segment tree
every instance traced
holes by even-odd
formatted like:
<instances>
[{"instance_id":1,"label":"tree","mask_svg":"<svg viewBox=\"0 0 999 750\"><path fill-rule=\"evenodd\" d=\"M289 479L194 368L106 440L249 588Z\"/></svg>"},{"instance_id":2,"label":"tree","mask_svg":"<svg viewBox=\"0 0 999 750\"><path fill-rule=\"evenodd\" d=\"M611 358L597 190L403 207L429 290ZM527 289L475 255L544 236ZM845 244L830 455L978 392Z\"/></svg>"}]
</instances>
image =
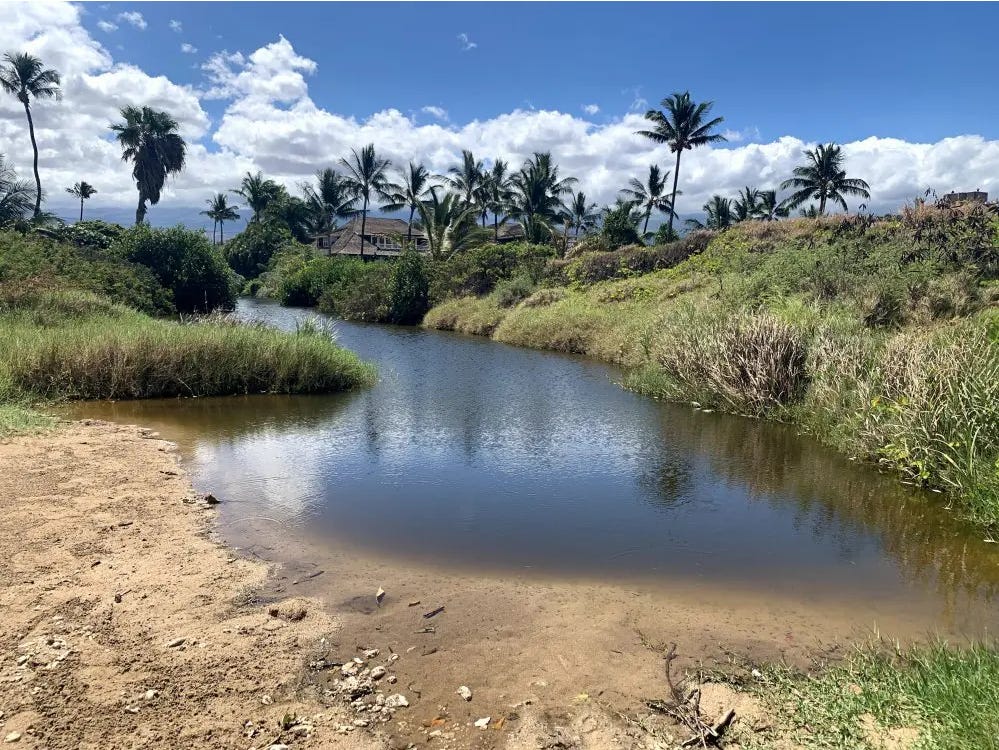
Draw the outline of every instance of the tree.
<instances>
[{"instance_id":1,"label":"tree","mask_svg":"<svg viewBox=\"0 0 999 750\"><path fill-rule=\"evenodd\" d=\"M468 150L462 150L462 163L458 166L450 167L448 172L451 176L446 178L447 184L458 192L463 202L467 205L477 205L485 178L483 163L475 160L472 152Z\"/></svg>"},{"instance_id":2,"label":"tree","mask_svg":"<svg viewBox=\"0 0 999 750\"><path fill-rule=\"evenodd\" d=\"M434 259L446 259L458 252L469 248L479 241L481 232L476 225L477 208L466 204L458 194L447 193L442 197L438 197L437 188L431 190L430 200L418 203L418 208L427 236L430 253Z\"/></svg>"},{"instance_id":3,"label":"tree","mask_svg":"<svg viewBox=\"0 0 999 750\"><path fill-rule=\"evenodd\" d=\"M570 198L565 205L565 213L568 220L568 227L574 230L574 237L578 238L580 230L586 232L596 228L598 216L596 212L598 205L594 202L588 202L584 192L571 192Z\"/></svg>"},{"instance_id":4,"label":"tree","mask_svg":"<svg viewBox=\"0 0 999 750\"><path fill-rule=\"evenodd\" d=\"M29 99L61 99L60 75L55 69L45 69L41 60L27 53L6 53L3 58L4 62L0 67L0 86L5 92L14 96L22 103L28 122L30 139L33 150L33 167L36 186L36 194L33 214L37 217L40 211L42 190L38 166L39 157Z\"/></svg>"},{"instance_id":5,"label":"tree","mask_svg":"<svg viewBox=\"0 0 999 750\"><path fill-rule=\"evenodd\" d=\"M136 213L136 225L143 223L147 210L146 203L158 204L167 175L180 172L184 168L186 153L186 144L178 133L179 125L168 113L151 109L148 105L141 108L129 106L120 110L124 121L110 126L122 148L122 160L133 162L133 177L136 181L139 197Z\"/></svg>"},{"instance_id":6,"label":"tree","mask_svg":"<svg viewBox=\"0 0 999 750\"><path fill-rule=\"evenodd\" d=\"M429 283L425 270L423 256L408 247L395 265L392 275L391 301L389 317L391 322L402 325L413 325L419 323L429 308Z\"/></svg>"},{"instance_id":7,"label":"tree","mask_svg":"<svg viewBox=\"0 0 999 750\"><path fill-rule=\"evenodd\" d=\"M352 149L352 160L341 159L341 163L349 172L347 179L354 193L363 201L361 212L362 220L360 254L363 259L367 211L372 197L377 197L390 201L391 199L385 191L389 184L386 175L390 163L389 159L381 159L377 157L374 145L370 144L361 149L360 153Z\"/></svg>"},{"instance_id":8,"label":"tree","mask_svg":"<svg viewBox=\"0 0 999 750\"><path fill-rule=\"evenodd\" d=\"M21 220L32 208L32 192L29 183L18 179L14 170L8 166L2 154L0 154L0 226L5 226Z\"/></svg>"},{"instance_id":9,"label":"tree","mask_svg":"<svg viewBox=\"0 0 999 750\"><path fill-rule=\"evenodd\" d=\"M213 246L215 243L215 235L216 227L221 227L220 238L220 244L224 244L224 223L227 221L233 221L238 220L239 216L237 208L238 207L228 204L228 199L225 193L220 192L205 201L210 207L206 210L199 213L213 219Z\"/></svg>"},{"instance_id":10,"label":"tree","mask_svg":"<svg viewBox=\"0 0 999 750\"><path fill-rule=\"evenodd\" d=\"M70 188L66 188L66 192L80 199L80 216L79 220L83 222L84 201L90 198L97 193L97 190L91 185L85 181L79 181Z\"/></svg>"},{"instance_id":11,"label":"tree","mask_svg":"<svg viewBox=\"0 0 999 750\"><path fill-rule=\"evenodd\" d=\"M268 204L261 217L260 221L255 223L277 223L287 228L295 240L303 244L314 241L314 236L312 230L312 213L307 202L295 196L290 195L283 186L279 186L278 192Z\"/></svg>"},{"instance_id":12,"label":"tree","mask_svg":"<svg viewBox=\"0 0 999 750\"><path fill-rule=\"evenodd\" d=\"M758 189L747 186L739 192L738 197L731 203L734 220L738 222L746 221L756 218L758 211L758 206L761 195Z\"/></svg>"},{"instance_id":13,"label":"tree","mask_svg":"<svg viewBox=\"0 0 999 750\"><path fill-rule=\"evenodd\" d=\"M621 246L639 243L640 239L637 229L643 214L637 210L635 201L629 201L618 198L613 206L605 207L601 234L611 251Z\"/></svg>"},{"instance_id":14,"label":"tree","mask_svg":"<svg viewBox=\"0 0 999 750\"><path fill-rule=\"evenodd\" d=\"M499 241L499 225L505 222L505 218L501 221L500 216L505 210L512 197L512 179L509 173L509 168L507 163L501 160L496 160L490 171L486 173L483 191L483 216L487 211L493 214L494 241Z\"/></svg>"},{"instance_id":15,"label":"tree","mask_svg":"<svg viewBox=\"0 0 999 750\"><path fill-rule=\"evenodd\" d=\"M692 101L689 92L675 93L661 101L661 105L667 111L653 110L646 111L645 118L654 124L653 130L645 130L638 133L657 143L667 144L676 157L672 194L669 205L675 209L681 155L684 150L688 150L711 143L726 141L723 135L710 132L724 121L722 117L707 120L714 102L696 103ZM669 229L672 229L675 212L669 214Z\"/></svg>"},{"instance_id":16,"label":"tree","mask_svg":"<svg viewBox=\"0 0 999 750\"><path fill-rule=\"evenodd\" d=\"M308 217L307 222L308 229L313 239L322 236L328 237L338 228L338 220L351 217L356 213L355 206L357 197L347 180L331 168L326 168L316 172L317 186L306 185L304 189Z\"/></svg>"},{"instance_id":17,"label":"tree","mask_svg":"<svg viewBox=\"0 0 999 750\"><path fill-rule=\"evenodd\" d=\"M812 150L805 150L806 164L795 168L793 177L781 183L780 189L794 189L793 193L787 200L788 208L796 208L809 200L818 199L818 214L823 216L828 200L847 210L847 204L844 196L858 196L870 199L869 186L863 179L847 178L843 165L843 157L840 146L831 143L826 145L821 144Z\"/></svg>"},{"instance_id":18,"label":"tree","mask_svg":"<svg viewBox=\"0 0 999 750\"><path fill-rule=\"evenodd\" d=\"M756 206L756 218L765 221L775 221L781 218L786 218L789 214L789 209L784 201L778 201L776 190L764 190L759 192L759 199Z\"/></svg>"},{"instance_id":19,"label":"tree","mask_svg":"<svg viewBox=\"0 0 999 750\"><path fill-rule=\"evenodd\" d=\"M390 202L381 208L386 211L394 211L409 207L409 217L407 233L407 245L412 242L412 232L414 216L418 209L420 203L429 197L431 186L431 175L424 165L415 163L411 161L407 169L400 174L400 182L386 186L389 196Z\"/></svg>"},{"instance_id":20,"label":"tree","mask_svg":"<svg viewBox=\"0 0 999 750\"><path fill-rule=\"evenodd\" d=\"M520 221L527 242L542 243L548 240L553 233L552 225L562 212L562 196L570 194L576 178L560 178L558 167L552 160L550 152L535 154L527 160L521 170L511 178L511 197L508 206L509 214Z\"/></svg>"},{"instance_id":21,"label":"tree","mask_svg":"<svg viewBox=\"0 0 999 750\"><path fill-rule=\"evenodd\" d=\"M249 172L242 178L239 188L229 191L242 197L252 212L251 221L258 222L266 209L280 194L282 190L281 186L269 178L265 178L259 170L255 175Z\"/></svg>"},{"instance_id":22,"label":"tree","mask_svg":"<svg viewBox=\"0 0 999 750\"><path fill-rule=\"evenodd\" d=\"M669 172L661 174L658 165L650 165L648 175L645 183L636 178L632 178L629 183L629 187L621 191L629 196L645 209L642 236L646 235L648 231L648 224L653 210L672 213L671 203L669 198L665 195Z\"/></svg>"},{"instance_id":23,"label":"tree","mask_svg":"<svg viewBox=\"0 0 999 750\"><path fill-rule=\"evenodd\" d=\"M696 219L687 219L686 224L693 229L709 229L720 230L731 226L734 222L732 207L732 200L718 195L713 195L711 199L703 205L702 209L706 215L706 219L703 223Z\"/></svg>"}]
</instances>

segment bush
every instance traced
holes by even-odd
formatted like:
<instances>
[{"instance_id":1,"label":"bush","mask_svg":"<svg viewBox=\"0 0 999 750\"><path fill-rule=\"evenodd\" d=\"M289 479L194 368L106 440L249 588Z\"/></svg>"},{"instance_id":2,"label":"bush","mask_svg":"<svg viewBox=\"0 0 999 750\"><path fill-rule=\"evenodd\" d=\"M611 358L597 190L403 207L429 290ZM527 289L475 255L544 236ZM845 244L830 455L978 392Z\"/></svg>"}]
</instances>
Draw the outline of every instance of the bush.
<instances>
[{"instance_id":1,"label":"bush","mask_svg":"<svg viewBox=\"0 0 999 750\"><path fill-rule=\"evenodd\" d=\"M395 265L392 275L390 320L394 323L405 325L419 324L429 307L429 285L425 271L423 258L415 251L404 252Z\"/></svg>"},{"instance_id":2,"label":"bush","mask_svg":"<svg viewBox=\"0 0 999 750\"><path fill-rule=\"evenodd\" d=\"M391 318L392 288L394 267L392 263L380 261L363 262L358 259L351 259L350 273L344 275L337 281L325 287L318 300L318 310L349 320L357 320L371 322L388 322Z\"/></svg>"},{"instance_id":3,"label":"bush","mask_svg":"<svg viewBox=\"0 0 999 750\"><path fill-rule=\"evenodd\" d=\"M528 297L521 303L523 307L541 307L550 305L566 298L567 294L566 289L556 287L554 288L543 288L536 291Z\"/></svg>"},{"instance_id":4,"label":"bush","mask_svg":"<svg viewBox=\"0 0 999 750\"><path fill-rule=\"evenodd\" d=\"M106 250L128 230L117 224L113 224L100 220L88 220L62 226L57 232L59 239L71 243L79 247L85 247Z\"/></svg>"},{"instance_id":5,"label":"bush","mask_svg":"<svg viewBox=\"0 0 999 750\"><path fill-rule=\"evenodd\" d=\"M647 247L639 245L626 247L610 252L592 252L579 255L574 258L565 266L564 273L569 282L584 284L590 284L609 279L645 274L675 266L692 256L704 252L713 236L713 232L699 231L690 233L684 238L663 246Z\"/></svg>"},{"instance_id":6,"label":"bush","mask_svg":"<svg viewBox=\"0 0 999 750\"><path fill-rule=\"evenodd\" d=\"M329 287L349 284L363 273L365 262L357 258L336 256L332 257L310 257L306 254L295 250L289 250L281 255L282 262L278 273L276 296L282 305L307 307L317 305L324 291Z\"/></svg>"},{"instance_id":7,"label":"bush","mask_svg":"<svg viewBox=\"0 0 999 750\"><path fill-rule=\"evenodd\" d=\"M230 267L239 274L248 279L254 279L267 270L274 255L282 249L295 244L291 232L285 227L273 222L250 222L242 232L231 239L224 246L223 252Z\"/></svg>"},{"instance_id":8,"label":"bush","mask_svg":"<svg viewBox=\"0 0 999 750\"><path fill-rule=\"evenodd\" d=\"M631 203L625 203L610 211L605 215L600 234L609 249L614 250L622 246L641 243L641 239L632 219L632 207Z\"/></svg>"},{"instance_id":9,"label":"bush","mask_svg":"<svg viewBox=\"0 0 999 750\"><path fill-rule=\"evenodd\" d=\"M531 295L535 288L535 284L528 275L520 274L509 279L504 280L498 283L493 292L493 296L500 307L507 308L512 307Z\"/></svg>"},{"instance_id":10,"label":"bush","mask_svg":"<svg viewBox=\"0 0 999 750\"><path fill-rule=\"evenodd\" d=\"M511 278L518 274L526 274L535 284L543 277L547 261L554 256L554 250L549 246L526 243L510 243L501 245L489 244L456 255L446 261L438 261L430 265L430 298L434 304L449 298L470 295L480 296L490 293L500 281Z\"/></svg>"},{"instance_id":11,"label":"bush","mask_svg":"<svg viewBox=\"0 0 999 750\"><path fill-rule=\"evenodd\" d=\"M125 231L112 247L111 252L134 263L139 263L150 269L161 285L171 292L173 305L178 313L205 313L219 308L230 309L234 307L238 282L220 254L203 234L178 227L162 229L141 225Z\"/></svg>"}]
</instances>

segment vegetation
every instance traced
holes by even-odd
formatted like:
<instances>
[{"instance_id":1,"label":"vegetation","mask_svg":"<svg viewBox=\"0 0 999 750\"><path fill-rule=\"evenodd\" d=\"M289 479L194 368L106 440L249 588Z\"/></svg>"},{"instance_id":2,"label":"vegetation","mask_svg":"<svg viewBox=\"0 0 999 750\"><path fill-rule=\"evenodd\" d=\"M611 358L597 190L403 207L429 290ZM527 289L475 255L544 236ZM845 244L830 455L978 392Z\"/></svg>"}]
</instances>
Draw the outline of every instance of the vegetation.
<instances>
[{"instance_id":1,"label":"vegetation","mask_svg":"<svg viewBox=\"0 0 999 750\"><path fill-rule=\"evenodd\" d=\"M795 208L810 200L815 199L819 201L818 214L823 216L828 201L836 203L845 211L848 207L844 196L851 195L870 198L869 186L864 180L847 177L842 165L843 158L840 147L834 144L818 145L814 150L805 150L806 164L794 169L794 176L781 184L781 190L790 189L794 190L787 202L788 208Z\"/></svg>"},{"instance_id":2,"label":"vegetation","mask_svg":"<svg viewBox=\"0 0 999 750\"><path fill-rule=\"evenodd\" d=\"M208 209L201 212L201 214L213 220L213 245L216 244L216 231L218 230L220 238L219 242L224 245L224 225L226 221L234 221L239 219L238 207L228 204L228 198L225 193L219 192L205 202L208 204ZM81 204L81 220L82 218L82 202Z\"/></svg>"},{"instance_id":3,"label":"vegetation","mask_svg":"<svg viewBox=\"0 0 999 750\"><path fill-rule=\"evenodd\" d=\"M79 221L83 222L84 202L92 197L97 193L97 189L85 181L76 182L72 187L66 189L67 192L80 200L80 216Z\"/></svg>"},{"instance_id":4,"label":"vegetation","mask_svg":"<svg viewBox=\"0 0 999 750\"><path fill-rule=\"evenodd\" d=\"M353 150L351 160L341 159L341 165L348 171L347 182L352 194L362 201L361 214L361 244L360 253L363 258L364 250L367 213L371 200L376 197L391 202L392 198L388 192L391 188L387 178L387 171L390 164L389 160L378 157L373 144L369 144L359 151Z\"/></svg>"},{"instance_id":5,"label":"vegetation","mask_svg":"<svg viewBox=\"0 0 999 750\"><path fill-rule=\"evenodd\" d=\"M19 179L13 169L8 166L2 154L0 154L0 226L10 225L21 219L32 208L32 198L29 184Z\"/></svg>"}]
</instances>

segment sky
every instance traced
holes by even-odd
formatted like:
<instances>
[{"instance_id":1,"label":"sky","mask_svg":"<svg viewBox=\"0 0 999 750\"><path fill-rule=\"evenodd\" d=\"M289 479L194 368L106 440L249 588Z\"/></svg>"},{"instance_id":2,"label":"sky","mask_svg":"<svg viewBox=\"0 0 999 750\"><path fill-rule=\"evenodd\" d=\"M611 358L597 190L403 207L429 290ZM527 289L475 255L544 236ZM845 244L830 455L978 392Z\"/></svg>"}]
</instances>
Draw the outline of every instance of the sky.
<instances>
[{"instance_id":1,"label":"sky","mask_svg":"<svg viewBox=\"0 0 999 750\"><path fill-rule=\"evenodd\" d=\"M518 165L534 151L549 151L593 201L609 204L631 177L645 176L651 163L674 169L668 150L634 134L646 125L642 114L671 92L689 90L696 101L712 100L728 142L683 153L677 211L694 216L713 193L732 196L744 185L774 189L801 160L801 151L823 141L842 143L849 174L871 183L871 210L890 211L925 191L984 190L999 195L999 92L990 51L999 22L999 4L921 3L683 3L71 3L39 1L5 4L0 51L29 51L62 73L64 98L32 105L48 209L70 220L78 210L64 188L83 178L99 190L86 209L92 217L129 222L138 194L107 128L124 105L149 105L174 114L189 145L188 164L148 214L154 224L206 225L199 213L210 194L234 187L245 172L261 170L295 192L319 170L371 141L397 166L416 159L440 174L457 161L464 147L488 163L497 157ZM31 178L31 149L23 110L15 98L0 98L0 150L24 178Z\"/></svg>"}]
</instances>

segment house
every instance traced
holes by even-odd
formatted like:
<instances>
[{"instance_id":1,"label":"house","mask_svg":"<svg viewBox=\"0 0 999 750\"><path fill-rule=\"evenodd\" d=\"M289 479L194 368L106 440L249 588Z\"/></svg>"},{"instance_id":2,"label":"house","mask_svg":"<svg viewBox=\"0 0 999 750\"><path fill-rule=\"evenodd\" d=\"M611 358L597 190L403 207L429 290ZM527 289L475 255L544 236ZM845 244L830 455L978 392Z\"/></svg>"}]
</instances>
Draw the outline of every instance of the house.
<instances>
[{"instance_id":1,"label":"house","mask_svg":"<svg viewBox=\"0 0 999 750\"><path fill-rule=\"evenodd\" d=\"M963 203L978 203L983 204L988 203L988 193L979 190L971 192L951 192L941 197L938 202L944 205L953 205Z\"/></svg>"},{"instance_id":2,"label":"house","mask_svg":"<svg viewBox=\"0 0 999 750\"><path fill-rule=\"evenodd\" d=\"M401 253L409 231L408 223L400 219L388 219L368 216L364 224L364 257L395 257ZM316 240L317 249L324 250L330 254L361 256L361 234L362 220L357 217L328 236L320 236ZM411 236L416 250L420 252L429 252L429 244L425 232L414 227Z\"/></svg>"}]
</instances>

